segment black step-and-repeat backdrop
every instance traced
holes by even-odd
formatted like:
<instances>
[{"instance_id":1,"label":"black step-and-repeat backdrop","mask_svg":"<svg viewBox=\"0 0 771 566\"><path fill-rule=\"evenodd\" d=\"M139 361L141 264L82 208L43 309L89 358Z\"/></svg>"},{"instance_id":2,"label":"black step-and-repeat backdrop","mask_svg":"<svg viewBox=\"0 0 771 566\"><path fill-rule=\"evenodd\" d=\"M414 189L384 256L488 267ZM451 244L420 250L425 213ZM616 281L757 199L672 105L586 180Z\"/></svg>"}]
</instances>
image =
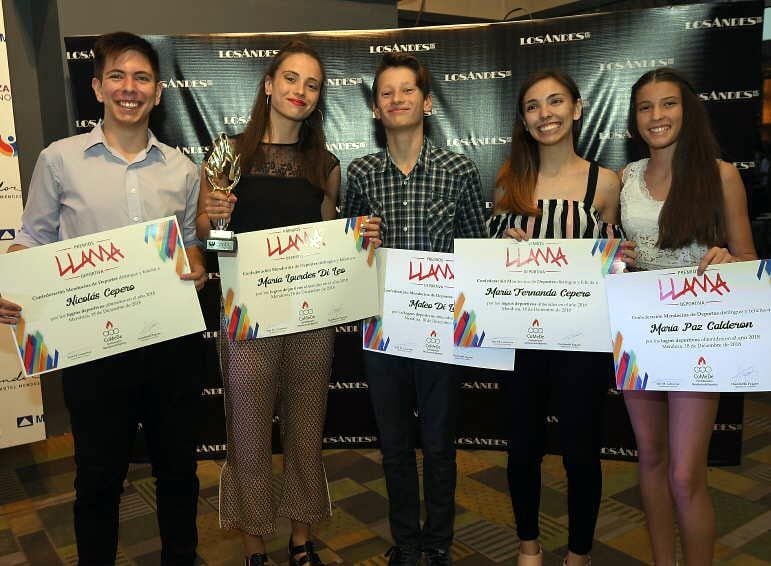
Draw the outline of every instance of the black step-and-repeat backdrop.
<instances>
[{"instance_id":1,"label":"black step-and-repeat backdrop","mask_svg":"<svg viewBox=\"0 0 771 566\"><path fill-rule=\"evenodd\" d=\"M509 150L515 96L521 79L543 67L559 67L575 77L584 98L585 118L578 153L616 170L637 156L629 141L626 125L629 88L642 73L657 66L672 66L687 72L707 105L726 158L744 172L752 168L760 114L762 2L686 6L511 23L359 32L319 32L296 34L149 36L161 55L161 78L166 86L160 107L153 113L152 128L161 140L178 147L198 164L212 138L221 131L234 134L244 129L261 75L268 61L287 40L299 37L313 45L323 58L328 74L324 115L329 149L339 157L344 172L351 159L377 150L368 88L381 55L388 52L410 52L418 56L433 71L434 102L430 134L437 144L468 155L478 164L489 201L496 172ZM327 448L378 446L362 365L358 324L339 326L324 441ZM499 391L499 380L517 378L488 371L469 369L462 384L464 408L457 443L462 448L504 449L506 445L502 415L508 410ZM222 457L226 448L221 379L216 351L219 281L211 279L203 295L208 331L202 336L201 356L209 375L205 391L204 438L199 450L202 457ZM98 122L101 110L91 91L93 37L71 37L65 39L78 132L85 132ZM723 395L710 453L712 464L737 464L740 458L743 405L740 395ZM637 453L621 395L609 388L604 455L609 458L635 459ZM558 452L556 417L552 415L550 447Z\"/></svg>"}]
</instances>

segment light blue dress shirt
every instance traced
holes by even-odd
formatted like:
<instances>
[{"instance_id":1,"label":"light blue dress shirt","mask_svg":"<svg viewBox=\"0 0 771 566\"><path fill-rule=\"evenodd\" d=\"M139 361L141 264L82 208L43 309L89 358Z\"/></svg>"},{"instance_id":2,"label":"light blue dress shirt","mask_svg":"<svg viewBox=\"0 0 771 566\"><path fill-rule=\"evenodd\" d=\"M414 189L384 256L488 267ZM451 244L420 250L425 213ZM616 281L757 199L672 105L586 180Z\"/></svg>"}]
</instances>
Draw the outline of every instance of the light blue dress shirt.
<instances>
[{"instance_id":1,"label":"light blue dress shirt","mask_svg":"<svg viewBox=\"0 0 771 566\"><path fill-rule=\"evenodd\" d=\"M185 247L200 245L195 232L195 221L199 188L199 178L196 166L178 150L162 143L148 129L148 145L129 162L107 144L100 123L87 133L56 141L41 152L34 170L22 218L22 227L14 242L29 247L45 244L173 215L177 217Z\"/></svg>"}]
</instances>

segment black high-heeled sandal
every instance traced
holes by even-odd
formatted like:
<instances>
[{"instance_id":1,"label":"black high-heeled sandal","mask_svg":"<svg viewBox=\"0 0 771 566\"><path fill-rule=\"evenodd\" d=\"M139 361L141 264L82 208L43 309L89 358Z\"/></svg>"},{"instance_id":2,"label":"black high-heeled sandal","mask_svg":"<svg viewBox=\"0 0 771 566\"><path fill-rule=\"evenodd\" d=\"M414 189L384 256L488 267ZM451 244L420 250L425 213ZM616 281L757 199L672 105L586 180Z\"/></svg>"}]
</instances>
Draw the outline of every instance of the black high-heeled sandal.
<instances>
[{"instance_id":1,"label":"black high-heeled sandal","mask_svg":"<svg viewBox=\"0 0 771 566\"><path fill-rule=\"evenodd\" d=\"M268 554L263 554L255 553L245 558L244 566L266 566L268 563Z\"/></svg>"},{"instance_id":2,"label":"black high-heeled sandal","mask_svg":"<svg viewBox=\"0 0 771 566\"><path fill-rule=\"evenodd\" d=\"M303 566L307 565L314 566L324 566L324 565L314 548L313 542L309 540L302 545L294 546L291 535L290 536L288 547L289 566Z\"/></svg>"}]
</instances>

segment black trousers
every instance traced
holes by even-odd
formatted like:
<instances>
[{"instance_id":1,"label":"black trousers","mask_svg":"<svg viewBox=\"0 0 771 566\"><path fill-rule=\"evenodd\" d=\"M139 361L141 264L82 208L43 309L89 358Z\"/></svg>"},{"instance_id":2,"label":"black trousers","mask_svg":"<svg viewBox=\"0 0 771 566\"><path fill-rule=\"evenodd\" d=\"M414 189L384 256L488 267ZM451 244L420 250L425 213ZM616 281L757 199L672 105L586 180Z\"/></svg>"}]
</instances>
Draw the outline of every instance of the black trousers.
<instances>
[{"instance_id":1,"label":"black trousers","mask_svg":"<svg viewBox=\"0 0 771 566\"><path fill-rule=\"evenodd\" d=\"M157 511L162 548L162 565L193 565L197 540L196 517L199 484L196 474L195 448L197 443L201 386L201 365L194 362L200 338L194 335L146 347L67 369L63 373L64 398L70 414L75 451L76 473L75 483L74 524L80 566L103 566L115 563L118 537L119 503L138 424L142 423L156 487Z\"/></svg>"},{"instance_id":2,"label":"black trousers","mask_svg":"<svg viewBox=\"0 0 771 566\"><path fill-rule=\"evenodd\" d=\"M508 480L519 540L533 540L539 537L538 519L541 487L541 465L546 445L546 421L549 397L556 397L563 465L566 471L568 487L569 550L577 554L587 554L591 549L601 499L602 479L600 455L604 417L604 406L612 370L612 358L610 354L575 352L520 350L516 352L514 375L504 380L503 387L508 399L510 428L508 462Z\"/></svg>"},{"instance_id":3,"label":"black trousers","mask_svg":"<svg viewBox=\"0 0 771 566\"><path fill-rule=\"evenodd\" d=\"M389 499L389 521L392 535L397 545L425 549L449 549L452 541L455 509L456 464L455 433L459 400L459 367L370 352L364 352L369 391L379 432L385 476ZM418 412L418 424L424 456L424 500L426 508L426 520L421 530L420 521L419 482L415 453L414 410Z\"/></svg>"}]
</instances>

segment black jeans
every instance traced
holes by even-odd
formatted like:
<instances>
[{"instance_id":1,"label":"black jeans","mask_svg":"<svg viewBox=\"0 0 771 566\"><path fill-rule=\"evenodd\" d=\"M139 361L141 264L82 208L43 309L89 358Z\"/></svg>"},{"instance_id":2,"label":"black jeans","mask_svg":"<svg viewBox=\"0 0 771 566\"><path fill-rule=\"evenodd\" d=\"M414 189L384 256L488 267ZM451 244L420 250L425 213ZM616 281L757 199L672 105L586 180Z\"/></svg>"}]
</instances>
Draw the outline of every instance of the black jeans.
<instances>
[{"instance_id":1,"label":"black jeans","mask_svg":"<svg viewBox=\"0 0 771 566\"><path fill-rule=\"evenodd\" d=\"M517 350L514 375L504 380L503 387L508 399L510 426L508 464L508 481L519 539L533 540L539 537L538 519L541 485L541 463L545 451L547 406L550 395L556 397L563 465L566 471L568 487L569 550L577 554L587 554L591 549L601 499L602 479L600 456L605 403L612 369L612 358L609 354L576 352Z\"/></svg>"},{"instance_id":2,"label":"black jeans","mask_svg":"<svg viewBox=\"0 0 771 566\"><path fill-rule=\"evenodd\" d=\"M370 395L379 432L385 477L389 499L389 521L393 538L398 546L448 550L452 542L455 507L454 497L456 484L455 433L459 400L459 368L455 366L369 352L364 353ZM418 422L424 458L424 498L427 516L422 531L420 525L419 479L416 464L414 414L415 409L418 413Z\"/></svg>"},{"instance_id":3,"label":"black jeans","mask_svg":"<svg viewBox=\"0 0 771 566\"><path fill-rule=\"evenodd\" d=\"M142 423L156 487L157 511L162 548L162 564L178 566L194 564L197 541L196 516L199 484L196 474L196 446L200 419L201 365L193 362L199 337L194 335L169 341L66 369L63 375L64 398L70 414L75 450L76 474L75 483L74 524L80 566L103 566L115 563L117 547L120 498L138 423Z\"/></svg>"}]
</instances>

